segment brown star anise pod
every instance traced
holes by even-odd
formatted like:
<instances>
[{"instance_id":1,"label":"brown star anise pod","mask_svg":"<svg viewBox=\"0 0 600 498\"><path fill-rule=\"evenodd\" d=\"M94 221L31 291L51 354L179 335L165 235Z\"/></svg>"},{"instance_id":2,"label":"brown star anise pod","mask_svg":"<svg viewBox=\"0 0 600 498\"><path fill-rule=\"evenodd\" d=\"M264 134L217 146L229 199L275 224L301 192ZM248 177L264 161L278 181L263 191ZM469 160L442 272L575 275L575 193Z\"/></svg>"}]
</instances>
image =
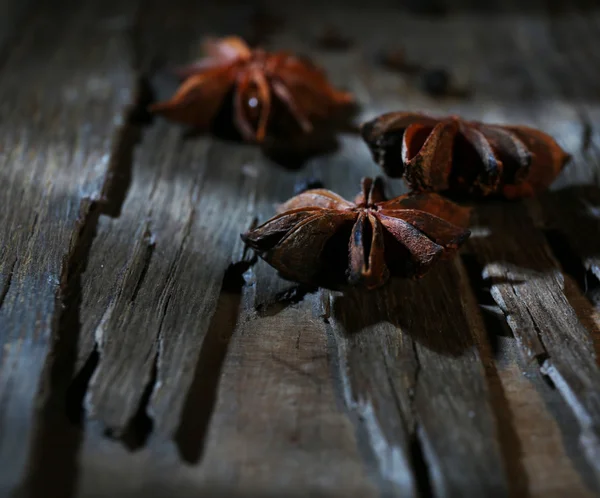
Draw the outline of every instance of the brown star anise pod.
<instances>
[{"instance_id":1,"label":"brown star anise pod","mask_svg":"<svg viewBox=\"0 0 600 498\"><path fill-rule=\"evenodd\" d=\"M385 200L381 180L366 178L362 180L362 191L352 203L330 191L323 189L310 190L295 196L279 207L278 214L260 226L242 235L242 239L285 278L307 284L338 288L348 285L363 285L369 289L381 286L392 276L422 277L437 260L451 258L471 233L462 226L468 225L469 211L433 193L402 196L391 200Z\"/></svg>"},{"instance_id":2,"label":"brown star anise pod","mask_svg":"<svg viewBox=\"0 0 600 498\"><path fill-rule=\"evenodd\" d=\"M571 157L548 135L531 127L496 125L464 120L455 116L439 119L416 113L392 111L362 125L361 133L376 161L390 177L403 177L413 191L444 191L480 195L498 194L510 199L533 196L549 187Z\"/></svg>"},{"instance_id":3,"label":"brown star anise pod","mask_svg":"<svg viewBox=\"0 0 600 498\"><path fill-rule=\"evenodd\" d=\"M229 37L217 40L207 39L204 46L207 57L189 66L184 67L176 72L185 80L173 97L168 101L150 106L152 112L160 113L172 120L189 125L201 130L208 129L228 96L233 92L234 124L245 140L261 142L265 139L275 108L285 109L305 134L313 130L313 121L330 117L339 108L353 102L352 94L337 90L330 85L323 71L307 60L286 52L267 52L261 49L252 49L239 37Z\"/></svg>"}]
</instances>

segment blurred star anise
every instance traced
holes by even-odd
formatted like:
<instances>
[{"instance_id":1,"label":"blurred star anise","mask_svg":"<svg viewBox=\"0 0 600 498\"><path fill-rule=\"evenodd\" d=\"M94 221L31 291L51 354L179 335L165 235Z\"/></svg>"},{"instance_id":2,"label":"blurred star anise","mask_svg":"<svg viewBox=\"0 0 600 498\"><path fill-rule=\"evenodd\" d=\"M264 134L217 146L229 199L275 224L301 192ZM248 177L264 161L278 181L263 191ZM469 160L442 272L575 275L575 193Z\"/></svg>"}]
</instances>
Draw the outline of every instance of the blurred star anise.
<instances>
[{"instance_id":1,"label":"blurred star anise","mask_svg":"<svg viewBox=\"0 0 600 498\"><path fill-rule=\"evenodd\" d=\"M451 258L471 233L463 227L468 224L469 211L435 194L407 195L385 201L381 179L364 178L362 182L362 191L352 203L330 191L323 189L310 190L295 196L279 207L279 213L262 225L242 235L242 239L285 278L303 283L338 288L348 285L362 285L369 289L383 285L390 276L422 277L437 260Z\"/></svg>"},{"instance_id":2,"label":"blurred star anise","mask_svg":"<svg viewBox=\"0 0 600 498\"><path fill-rule=\"evenodd\" d=\"M416 113L392 111L362 125L361 132L372 153L375 160L390 177L403 177L413 191L444 191L481 196L498 194L510 199L522 197L531 197L548 188L571 157L548 135L538 130L524 126L504 126L464 120L455 116L439 119Z\"/></svg>"},{"instance_id":3,"label":"blurred star anise","mask_svg":"<svg viewBox=\"0 0 600 498\"><path fill-rule=\"evenodd\" d=\"M337 90L331 86L322 70L307 60L286 52L267 52L261 49L252 49L239 37L228 37L216 40L211 39L205 40L204 47L207 56L196 63L182 68L176 72L185 80L170 101L157 103L149 108L153 112L160 113L172 120L203 130L209 129L226 99L233 93L233 122L245 140L262 142L268 134L275 109L283 109L305 134L312 131L314 121L328 118L341 107L353 102L352 94Z\"/></svg>"}]
</instances>

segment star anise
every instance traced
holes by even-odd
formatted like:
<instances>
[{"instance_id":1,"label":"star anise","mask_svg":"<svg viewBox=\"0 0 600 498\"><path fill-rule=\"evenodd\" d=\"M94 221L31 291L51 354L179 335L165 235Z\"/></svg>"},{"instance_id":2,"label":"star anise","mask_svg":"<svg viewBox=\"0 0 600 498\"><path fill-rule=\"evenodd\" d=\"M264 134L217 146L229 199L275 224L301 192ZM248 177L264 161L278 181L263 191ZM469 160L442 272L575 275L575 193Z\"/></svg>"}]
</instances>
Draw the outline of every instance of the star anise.
<instances>
[{"instance_id":1,"label":"star anise","mask_svg":"<svg viewBox=\"0 0 600 498\"><path fill-rule=\"evenodd\" d=\"M330 191L323 189L310 190L295 196L279 207L278 214L260 226L242 235L242 239L285 278L307 284L338 288L348 285L362 285L370 289L383 285L390 276L422 277L437 260L451 258L471 233L464 227L468 222L469 211L433 193L408 195L385 201L381 179L364 178L362 182L362 191L352 203Z\"/></svg>"},{"instance_id":2,"label":"star anise","mask_svg":"<svg viewBox=\"0 0 600 498\"><path fill-rule=\"evenodd\" d=\"M181 68L176 72L185 80L171 99L151 106L150 110L162 114L172 120L189 125L201 130L208 129L227 98L233 92L234 124L245 140L262 142L266 137L275 109L282 108L305 133L312 131L314 121L328 118L340 108L353 102L352 94L338 90L331 86L322 70L307 60L286 52L267 52L261 49L252 49L239 37L228 37L219 40L207 39L203 45L207 56L194 64Z\"/></svg>"},{"instance_id":3,"label":"star anise","mask_svg":"<svg viewBox=\"0 0 600 498\"><path fill-rule=\"evenodd\" d=\"M531 197L548 188L569 160L570 155L563 151L552 137L536 129L524 126L504 126L464 120L455 116L439 119L416 113L402 112L385 114L362 125L361 132L375 160L390 177L404 177L410 188L416 191L445 191L478 195L498 194L508 198Z\"/></svg>"}]
</instances>

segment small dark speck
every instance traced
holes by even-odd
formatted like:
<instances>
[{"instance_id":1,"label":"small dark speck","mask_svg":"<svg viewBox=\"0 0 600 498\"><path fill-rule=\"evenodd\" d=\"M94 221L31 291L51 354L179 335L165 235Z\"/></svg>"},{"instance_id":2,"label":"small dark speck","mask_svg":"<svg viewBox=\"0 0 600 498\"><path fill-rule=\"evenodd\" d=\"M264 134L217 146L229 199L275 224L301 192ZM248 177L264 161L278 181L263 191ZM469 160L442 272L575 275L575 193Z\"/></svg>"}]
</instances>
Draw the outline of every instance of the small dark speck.
<instances>
[{"instance_id":1,"label":"small dark speck","mask_svg":"<svg viewBox=\"0 0 600 498\"><path fill-rule=\"evenodd\" d=\"M318 36L316 41L320 48L327 50L343 51L349 49L353 43L351 39L345 36L334 26L328 26L323 29L322 33Z\"/></svg>"},{"instance_id":2,"label":"small dark speck","mask_svg":"<svg viewBox=\"0 0 600 498\"><path fill-rule=\"evenodd\" d=\"M434 68L426 70L421 73L419 83L422 90L426 93L433 97L448 97L467 98L472 94L471 89L465 86L458 87L451 73L445 69L441 68Z\"/></svg>"},{"instance_id":3,"label":"small dark speck","mask_svg":"<svg viewBox=\"0 0 600 498\"><path fill-rule=\"evenodd\" d=\"M437 97L447 95L451 87L451 75L444 69L431 69L423 72L420 79L421 89L430 95Z\"/></svg>"},{"instance_id":4,"label":"small dark speck","mask_svg":"<svg viewBox=\"0 0 600 498\"><path fill-rule=\"evenodd\" d=\"M313 177L309 177L298 181L294 186L294 195L298 195L306 191L314 189L324 188L323 182L317 178Z\"/></svg>"},{"instance_id":5,"label":"small dark speck","mask_svg":"<svg viewBox=\"0 0 600 498\"><path fill-rule=\"evenodd\" d=\"M384 51L377 55L377 60L381 66L390 71L409 74L418 72L420 68L418 64L408 61L405 53L403 49L399 48L397 49Z\"/></svg>"},{"instance_id":6,"label":"small dark speck","mask_svg":"<svg viewBox=\"0 0 600 498\"><path fill-rule=\"evenodd\" d=\"M592 126L589 121L583 119L582 134L582 149L585 153L588 150L592 142L593 131Z\"/></svg>"}]
</instances>

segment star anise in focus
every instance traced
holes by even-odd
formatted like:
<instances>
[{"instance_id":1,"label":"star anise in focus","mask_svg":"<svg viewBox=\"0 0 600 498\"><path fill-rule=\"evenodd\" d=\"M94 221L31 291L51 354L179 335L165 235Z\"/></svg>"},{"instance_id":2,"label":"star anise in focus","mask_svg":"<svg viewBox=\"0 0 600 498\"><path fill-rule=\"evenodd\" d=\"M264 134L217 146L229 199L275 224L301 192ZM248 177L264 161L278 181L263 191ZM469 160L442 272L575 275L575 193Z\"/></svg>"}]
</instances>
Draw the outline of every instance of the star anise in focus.
<instances>
[{"instance_id":1,"label":"star anise in focus","mask_svg":"<svg viewBox=\"0 0 600 498\"><path fill-rule=\"evenodd\" d=\"M352 203L330 191L323 189L310 190L295 196L279 207L278 214L260 226L242 235L242 239L285 278L303 283L333 288L341 288L347 285L362 285L369 289L383 285L390 276L422 277L437 260L451 258L471 233L463 227L468 224L469 211L433 193L408 195L385 201L381 179L364 178L362 182L362 191Z\"/></svg>"},{"instance_id":2,"label":"star anise in focus","mask_svg":"<svg viewBox=\"0 0 600 498\"><path fill-rule=\"evenodd\" d=\"M149 110L163 115L169 119L203 130L209 129L226 99L233 94L233 122L245 140L262 142L271 128L275 111L285 111L305 134L313 130L313 121L327 119L340 108L354 102L351 94L334 88L328 81L323 70L309 61L287 52L267 52L261 49L252 49L239 37L229 37L221 39L207 39L204 44L206 57L191 65L181 68L176 73L185 80L170 101L153 104Z\"/></svg>"},{"instance_id":3,"label":"star anise in focus","mask_svg":"<svg viewBox=\"0 0 600 498\"><path fill-rule=\"evenodd\" d=\"M533 196L549 187L571 157L563 150L552 137L536 129L524 126L504 126L464 120L455 116L439 119L416 113L396 112L385 114L362 125L361 134L371 150L374 159L390 177L403 177L413 191L442 191L483 196L498 194L510 199Z\"/></svg>"}]
</instances>

